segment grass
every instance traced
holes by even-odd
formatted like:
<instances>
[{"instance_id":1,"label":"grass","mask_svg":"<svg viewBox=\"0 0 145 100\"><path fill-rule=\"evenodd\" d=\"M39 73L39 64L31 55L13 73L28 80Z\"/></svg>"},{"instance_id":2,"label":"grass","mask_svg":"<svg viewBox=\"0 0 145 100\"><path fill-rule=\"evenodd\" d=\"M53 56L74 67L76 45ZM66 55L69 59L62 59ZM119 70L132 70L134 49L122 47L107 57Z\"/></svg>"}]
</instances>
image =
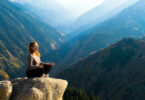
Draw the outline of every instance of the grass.
<instances>
[{"instance_id":1,"label":"grass","mask_svg":"<svg viewBox=\"0 0 145 100\"><path fill-rule=\"evenodd\" d=\"M18 64L19 63L11 62L11 64L17 68L20 68L22 66Z\"/></svg>"},{"instance_id":2,"label":"grass","mask_svg":"<svg viewBox=\"0 0 145 100\"><path fill-rule=\"evenodd\" d=\"M5 58L1 57L0 56L0 60L3 60Z\"/></svg>"},{"instance_id":3,"label":"grass","mask_svg":"<svg viewBox=\"0 0 145 100\"><path fill-rule=\"evenodd\" d=\"M9 75L7 73L2 70L0 70L0 76L1 76L5 79L9 79Z\"/></svg>"}]
</instances>

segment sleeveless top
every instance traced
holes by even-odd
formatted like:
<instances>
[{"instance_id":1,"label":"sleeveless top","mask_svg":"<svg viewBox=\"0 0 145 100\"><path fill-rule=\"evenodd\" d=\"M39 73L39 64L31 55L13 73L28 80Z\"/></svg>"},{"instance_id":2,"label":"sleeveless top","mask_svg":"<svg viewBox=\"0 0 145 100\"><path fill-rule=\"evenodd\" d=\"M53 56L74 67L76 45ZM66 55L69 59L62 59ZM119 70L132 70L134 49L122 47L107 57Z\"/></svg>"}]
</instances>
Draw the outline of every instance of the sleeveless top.
<instances>
[{"instance_id":1,"label":"sleeveless top","mask_svg":"<svg viewBox=\"0 0 145 100\"><path fill-rule=\"evenodd\" d=\"M40 57L39 58L36 54L34 55L29 54L27 58L27 70L25 71L33 70L31 69L36 69L37 67L35 66L39 66L41 62Z\"/></svg>"}]
</instances>

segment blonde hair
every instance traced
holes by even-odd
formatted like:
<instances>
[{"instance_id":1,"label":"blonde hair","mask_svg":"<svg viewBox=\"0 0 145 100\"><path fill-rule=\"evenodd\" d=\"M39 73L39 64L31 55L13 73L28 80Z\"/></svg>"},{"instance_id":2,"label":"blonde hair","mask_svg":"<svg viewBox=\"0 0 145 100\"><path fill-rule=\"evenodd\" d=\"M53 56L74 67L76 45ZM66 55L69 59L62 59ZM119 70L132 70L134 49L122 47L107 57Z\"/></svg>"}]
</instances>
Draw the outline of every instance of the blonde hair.
<instances>
[{"instance_id":1,"label":"blonde hair","mask_svg":"<svg viewBox=\"0 0 145 100\"><path fill-rule=\"evenodd\" d=\"M35 46L33 45L38 45L38 43L34 41L33 41L29 43L29 48L28 49L30 54L34 55L35 53L39 58L40 56L40 55L39 51L34 51L33 47Z\"/></svg>"}]
</instances>

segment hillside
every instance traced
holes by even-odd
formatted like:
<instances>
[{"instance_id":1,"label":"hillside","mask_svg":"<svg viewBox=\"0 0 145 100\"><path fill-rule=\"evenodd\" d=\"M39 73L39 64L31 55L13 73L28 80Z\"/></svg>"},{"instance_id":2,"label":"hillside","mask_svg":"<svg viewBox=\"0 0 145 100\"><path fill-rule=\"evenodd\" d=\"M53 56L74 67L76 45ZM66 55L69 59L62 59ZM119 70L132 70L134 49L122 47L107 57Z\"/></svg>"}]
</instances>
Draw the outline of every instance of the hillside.
<instances>
[{"instance_id":1,"label":"hillside","mask_svg":"<svg viewBox=\"0 0 145 100\"><path fill-rule=\"evenodd\" d=\"M140 100L145 97L144 91L145 85L144 86L145 81L144 79L145 73L145 65L144 61L145 57L145 40L142 39L136 40L132 38L126 38L112 45L93 54L89 55L89 56L79 60L78 62L70 66L70 67L59 74L58 77L64 78L64 79L68 80L69 85L72 86L79 88L85 88L88 92L91 91L95 92L95 95L99 96L100 100Z\"/></svg>"},{"instance_id":2,"label":"hillside","mask_svg":"<svg viewBox=\"0 0 145 100\"><path fill-rule=\"evenodd\" d=\"M72 48L66 55L62 61L58 64L61 65L55 68L57 69L55 70L60 71L68 67L69 67L69 65L75 62L81 58L86 56L90 54L92 52L97 51L102 48L104 48L117 41L120 40L125 37L130 37L139 38L143 36L144 36L145 29L144 27L145 23L144 18L145 20L145 12L144 10L145 6L145 2L142 0L140 1L134 5L128 8L127 8L120 13L104 22L88 30L81 33L80 34L79 36L74 37L73 41L69 41L70 44L74 43L72 46ZM59 50L61 50L65 47L63 47ZM75 39L75 43L74 41Z\"/></svg>"},{"instance_id":3,"label":"hillside","mask_svg":"<svg viewBox=\"0 0 145 100\"><path fill-rule=\"evenodd\" d=\"M0 45L0 77L7 76L5 77L11 76L11 78L18 76L24 76L25 72L26 62L26 54L27 56L28 45L30 41L36 41L39 43L40 47L40 51L42 55L43 55L51 50L57 49L63 43L63 39L64 37L52 27L48 25L41 22L38 18L38 17L32 14L28 11L22 7L20 7L6 0L0 0Z\"/></svg>"},{"instance_id":4,"label":"hillside","mask_svg":"<svg viewBox=\"0 0 145 100\"><path fill-rule=\"evenodd\" d=\"M106 0L105 2L100 5L86 12L77 18L73 24L71 25L73 33L72 31L71 33L78 35L79 33L91 28L94 26L96 26L96 25L101 23L105 21L118 14L125 9L133 5L139 1L137 0L123 0L119 1L113 0Z\"/></svg>"}]
</instances>

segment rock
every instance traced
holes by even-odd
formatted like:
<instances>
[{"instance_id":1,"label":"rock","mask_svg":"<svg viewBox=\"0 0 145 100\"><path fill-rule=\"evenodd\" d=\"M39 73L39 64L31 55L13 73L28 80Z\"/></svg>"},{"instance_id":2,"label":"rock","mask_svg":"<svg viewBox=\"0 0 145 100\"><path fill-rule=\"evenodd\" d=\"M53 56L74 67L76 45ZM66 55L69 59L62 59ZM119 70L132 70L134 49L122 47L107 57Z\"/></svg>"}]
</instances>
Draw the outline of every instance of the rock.
<instances>
[{"instance_id":1,"label":"rock","mask_svg":"<svg viewBox=\"0 0 145 100\"><path fill-rule=\"evenodd\" d=\"M12 92L12 85L10 81L0 81L0 100L9 100L10 97Z\"/></svg>"},{"instance_id":2,"label":"rock","mask_svg":"<svg viewBox=\"0 0 145 100\"><path fill-rule=\"evenodd\" d=\"M11 82L13 86L13 90L11 95L10 100L58 100L62 100L63 95L66 88L68 84L67 81L59 79L56 79L48 77L43 77L39 78L29 78L31 79L23 78L18 78L11 81ZM0 97L0 100L9 100L9 99L1 99Z\"/></svg>"},{"instance_id":3,"label":"rock","mask_svg":"<svg viewBox=\"0 0 145 100\"><path fill-rule=\"evenodd\" d=\"M11 80L11 82L13 85L18 84L18 83L27 79L27 77L23 77L25 78L18 78Z\"/></svg>"}]
</instances>

